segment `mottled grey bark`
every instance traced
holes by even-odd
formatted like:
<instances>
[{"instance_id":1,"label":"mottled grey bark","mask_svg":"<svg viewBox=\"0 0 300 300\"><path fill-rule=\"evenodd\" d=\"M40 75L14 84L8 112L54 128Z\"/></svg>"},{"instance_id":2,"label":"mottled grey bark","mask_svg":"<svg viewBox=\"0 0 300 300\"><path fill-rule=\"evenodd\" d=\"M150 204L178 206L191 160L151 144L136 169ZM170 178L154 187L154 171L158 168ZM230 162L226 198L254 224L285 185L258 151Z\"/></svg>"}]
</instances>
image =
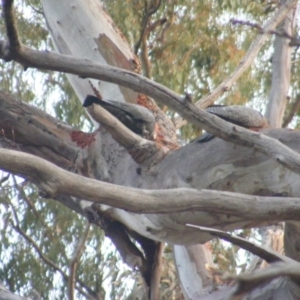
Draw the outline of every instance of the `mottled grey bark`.
<instances>
[{"instance_id":1,"label":"mottled grey bark","mask_svg":"<svg viewBox=\"0 0 300 300\"><path fill-rule=\"evenodd\" d=\"M269 101L267 106L266 115L273 127L282 127L283 118L289 97L290 80L291 58L292 47L289 44L291 40L276 35L274 43L274 53L272 59L272 84L269 97ZM300 224L296 222L292 224L287 223L284 229L284 247L286 255L300 262L300 249L299 244ZM277 27L277 31L285 33L290 36L292 36L295 25L297 8L295 7L285 18L283 22ZM286 0L282 0L281 5L289 1Z\"/></svg>"},{"instance_id":2,"label":"mottled grey bark","mask_svg":"<svg viewBox=\"0 0 300 300\"><path fill-rule=\"evenodd\" d=\"M283 118L289 97L290 80L291 58L292 47L289 46L290 40L287 38L276 36L274 43L274 52L272 58L272 83L269 98L265 115L269 121L271 126L276 128L280 128L282 126ZM295 25L296 17L296 7L291 10L285 18L283 22L276 28L277 31L285 33L290 36L292 36ZM281 0L280 3L285 5L289 0Z\"/></svg>"}]
</instances>

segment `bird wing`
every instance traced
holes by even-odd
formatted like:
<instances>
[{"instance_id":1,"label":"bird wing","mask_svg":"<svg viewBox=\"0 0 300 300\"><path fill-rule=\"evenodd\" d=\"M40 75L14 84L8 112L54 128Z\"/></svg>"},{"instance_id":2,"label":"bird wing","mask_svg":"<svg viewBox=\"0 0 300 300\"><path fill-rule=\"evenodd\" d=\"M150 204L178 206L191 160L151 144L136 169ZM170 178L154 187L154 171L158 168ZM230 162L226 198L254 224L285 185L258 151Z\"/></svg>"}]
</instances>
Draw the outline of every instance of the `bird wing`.
<instances>
[{"instance_id":1,"label":"bird wing","mask_svg":"<svg viewBox=\"0 0 300 300\"><path fill-rule=\"evenodd\" d=\"M269 127L268 121L263 117L261 113L251 108L239 105L231 106L213 105L215 106L210 106L206 108L206 111L219 117L231 123L247 128L264 128Z\"/></svg>"}]
</instances>

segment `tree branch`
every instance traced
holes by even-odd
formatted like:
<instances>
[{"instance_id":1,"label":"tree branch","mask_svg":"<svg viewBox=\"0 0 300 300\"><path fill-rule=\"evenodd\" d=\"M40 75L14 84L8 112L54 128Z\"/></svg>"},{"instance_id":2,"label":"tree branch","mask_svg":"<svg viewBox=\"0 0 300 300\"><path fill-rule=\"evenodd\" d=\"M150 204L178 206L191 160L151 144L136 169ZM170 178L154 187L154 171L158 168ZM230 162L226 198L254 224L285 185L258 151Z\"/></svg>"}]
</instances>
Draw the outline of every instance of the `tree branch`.
<instances>
[{"instance_id":1,"label":"tree branch","mask_svg":"<svg viewBox=\"0 0 300 300\"><path fill-rule=\"evenodd\" d=\"M212 235L220 238L233 244L238 246L243 249L252 253L253 254L258 256L263 259L269 263L278 262L278 261L289 262L293 262L297 263L297 262L270 249L267 249L263 247L251 242L246 239L236 236L233 235L226 232L210 228L206 228L206 227L189 224L187 224L188 227L192 227L197 228L201 231L210 233Z\"/></svg>"},{"instance_id":2,"label":"tree branch","mask_svg":"<svg viewBox=\"0 0 300 300\"><path fill-rule=\"evenodd\" d=\"M14 294L6 288L5 287L5 286L0 283L0 300L25 300L23 299L30 300L36 300L35 298L27 297L25 298L21 296Z\"/></svg>"},{"instance_id":3,"label":"tree branch","mask_svg":"<svg viewBox=\"0 0 300 300\"><path fill-rule=\"evenodd\" d=\"M27 204L28 208L32 211L36 218L48 232L52 231L53 230L52 226L50 229L49 227L45 221L43 217L42 219L41 216L35 206L27 196L22 186L21 186L17 183L16 176L12 176L13 184L14 182L14 187L18 192L18 200L22 200L21 199Z\"/></svg>"},{"instance_id":4,"label":"tree branch","mask_svg":"<svg viewBox=\"0 0 300 300\"><path fill-rule=\"evenodd\" d=\"M162 257L164 246L164 244L144 237L133 231L129 231L130 235L139 243L145 255L145 260L141 269L140 270L143 277L148 287L149 300L153 300L160 299L160 283L162 268Z\"/></svg>"},{"instance_id":5,"label":"tree branch","mask_svg":"<svg viewBox=\"0 0 300 300\"><path fill-rule=\"evenodd\" d=\"M152 1L151 1L149 9L148 9L146 0L145 2L145 14L142 22L140 36L137 42L134 47L134 53L137 54L143 40L147 31L148 34L149 30L148 31L147 28L148 23L151 16L156 13L159 8L161 4L161 0L158 0L156 5L154 5Z\"/></svg>"},{"instance_id":6,"label":"tree branch","mask_svg":"<svg viewBox=\"0 0 300 300\"><path fill-rule=\"evenodd\" d=\"M69 269L68 288L69 300L74 300L75 298L74 292L76 285L76 273L78 262L79 261L81 256L84 249L85 244L89 234L90 227L90 223L87 223L83 232L82 236L78 242L75 248L75 250L71 259Z\"/></svg>"},{"instance_id":7,"label":"tree branch","mask_svg":"<svg viewBox=\"0 0 300 300\"><path fill-rule=\"evenodd\" d=\"M274 263L268 267L264 269L257 271L252 272L254 273L242 274L235 276L229 275L224 277L224 279L229 280L237 280L236 286L234 291L229 299L236 299L236 296L243 295L247 292L253 290L259 286L264 284L266 282L278 277L283 276L289 276L295 278L300 278L300 263L294 262L280 262Z\"/></svg>"},{"instance_id":8,"label":"tree branch","mask_svg":"<svg viewBox=\"0 0 300 300\"><path fill-rule=\"evenodd\" d=\"M169 213L191 211L203 211L225 215L225 214L249 218L254 218L257 220L274 220L298 220L300 207L300 199L296 198L270 197L262 197L235 193L206 190L199 191L195 189L181 188L176 189L146 190L120 186L98 181L77 175L66 171L45 160L32 155L12 150L0 149L0 168L8 172L12 172L24 177L28 177L41 188L41 194L45 197L50 197L54 198L58 194L70 195L81 199L85 199L95 203L99 203L137 213ZM272 203L272 209L270 213L270 203ZM139 201L142 197L143 201Z\"/></svg>"},{"instance_id":9,"label":"tree branch","mask_svg":"<svg viewBox=\"0 0 300 300\"><path fill-rule=\"evenodd\" d=\"M21 43L19 37L18 30L16 24L13 7L13 0L2 0L3 5L3 9L4 19L7 31L6 32L9 43L9 52L7 53L9 56L9 53L13 54L14 52L18 52L21 47Z\"/></svg>"},{"instance_id":10,"label":"tree branch","mask_svg":"<svg viewBox=\"0 0 300 300\"><path fill-rule=\"evenodd\" d=\"M272 59L272 83L269 94L269 100L267 104L266 109L265 115L269 122L272 127L278 128L282 127L282 122L288 99L290 85L291 67L291 53L292 49L289 45L289 41L285 38L280 37L276 35L274 42L274 51ZM282 31L289 35L293 33L296 18L295 13L295 8L289 12L285 18L277 28ZM288 3L290 0L283 0L279 3Z\"/></svg>"},{"instance_id":11,"label":"tree branch","mask_svg":"<svg viewBox=\"0 0 300 300\"><path fill-rule=\"evenodd\" d=\"M164 246L164 244L159 242L156 245L155 252L151 254L153 255L153 256L151 261L148 261L148 264L151 269L151 276L150 295L150 300L155 300L160 298L160 284L162 269L162 258Z\"/></svg>"},{"instance_id":12,"label":"tree branch","mask_svg":"<svg viewBox=\"0 0 300 300\"><path fill-rule=\"evenodd\" d=\"M238 24L239 25L243 25L258 29L259 33L261 34L265 34L274 35L278 37L285 38L290 40L290 42L289 46L294 45L292 46L296 46L297 44L297 39L285 31L271 30L265 31L263 27L260 25L259 24L247 21L238 20L234 19L231 19L230 22L234 25Z\"/></svg>"}]
</instances>

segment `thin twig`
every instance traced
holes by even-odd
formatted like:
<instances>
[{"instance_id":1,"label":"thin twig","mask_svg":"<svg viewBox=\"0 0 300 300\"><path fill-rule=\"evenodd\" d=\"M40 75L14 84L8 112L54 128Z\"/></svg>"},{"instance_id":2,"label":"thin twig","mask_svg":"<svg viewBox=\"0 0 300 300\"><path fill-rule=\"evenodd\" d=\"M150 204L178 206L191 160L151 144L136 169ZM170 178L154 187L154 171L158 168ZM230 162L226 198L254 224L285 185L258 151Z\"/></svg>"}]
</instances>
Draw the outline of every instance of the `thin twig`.
<instances>
[{"instance_id":1,"label":"thin twig","mask_svg":"<svg viewBox=\"0 0 300 300\"><path fill-rule=\"evenodd\" d=\"M40 10L34 7L34 5L30 3L28 3L28 6L34 11L38 14L39 14L44 17L45 17L45 15L43 11L44 10Z\"/></svg>"},{"instance_id":2,"label":"thin twig","mask_svg":"<svg viewBox=\"0 0 300 300\"><path fill-rule=\"evenodd\" d=\"M159 8L161 4L161 0L158 0L158 1L157 5L153 5L151 1L151 6L148 10L147 3L147 1L145 1L145 12L141 27L140 36L137 43L135 44L134 49L134 53L137 55L139 49L144 38L149 20L152 15L156 13Z\"/></svg>"},{"instance_id":3,"label":"thin twig","mask_svg":"<svg viewBox=\"0 0 300 300\"><path fill-rule=\"evenodd\" d=\"M201 231L210 233L212 235L220 238L231 243L240 247L243 249L248 251L255 255L256 255L267 261L269 263L280 261L290 262L295 260L291 259L274 251L270 249L267 249L263 247L249 241L248 240L223 231L196 225L190 224L185 224L189 227L192 227L197 228Z\"/></svg>"},{"instance_id":4,"label":"thin twig","mask_svg":"<svg viewBox=\"0 0 300 300\"><path fill-rule=\"evenodd\" d=\"M48 265L54 269L56 271L61 274L62 278L63 277L66 282L68 281L68 275L58 266L51 260L43 254L41 250L34 240L30 237L21 229L19 225L15 225L11 222L12 227L29 243L31 244L38 254L41 259ZM95 294L91 289L91 288L84 284L81 280L77 280L77 281L80 286L76 286L76 289L83 295L92 300L96 300L98 299L94 296ZM84 288L87 292L83 291Z\"/></svg>"},{"instance_id":5,"label":"thin twig","mask_svg":"<svg viewBox=\"0 0 300 300\"><path fill-rule=\"evenodd\" d=\"M0 185L1 185L9 179L10 175L11 174L7 174L7 175L2 177L0 180Z\"/></svg>"},{"instance_id":6,"label":"thin twig","mask_svg":"<svg viewBox=\"0 0 300 300\"><path fill-rule=\"evenodd\" d=\"M14 183L14 188L19 192L18 199L19 201L21 197L25 202L26 202L28 206L33 212L36 218L41 220L39 220L44 227L45 228L50 231L48 226L44 220L43 218L39 218L40 216L39 212L37 211L35 207L32 203L28 198L23 188L18 184L16 180L15 175L13 175L12 179ZM53 230L52 228L51 231Z\"/></svg>"},{"instance_id":7,"label":"thin twig","mask_svg":"<svg viewBox=\"0 0 300 300\"><path fill-rule=\"evenodd\" d=\"M76 273L78 262L84 250L84 247L89 234L90 227L90 223L87 222L81 238L75 247L75 250L71 259L69 268L68 289L69 296L68 300L73 300L75 299L75 295L74 293L76 285Z\"/></svg>"},{"instance_id":8,"label":"thin twig","mask_svg":"<svg viewBox=\"0 0 300 300\"><path fill-rule=\"evenodd\" d=\"M157 27L162 25L167 21L164 17L163 19L158 20L152 24L149 25L146 29L144 33L143 38L141 44L142 45L141 49L141 53L140 57L144 68L144 73L146 77L150 78L151 76L151 63L149 59L148 46L148 40L147 40L150 33L152 31Z\"/></svg>"},{"instance_id":9,"label":"thin twig","mask_svg":"<svg viewBox=\"0 0 300 300\"><path fill-rule=\"evenodd\" d=\"M258 30L260 34L265 34L274 35L279 37L286 38L290 40L290 46L295 46L299 45L299 40L284 31L272 30L266 30L260 25L259 24L248 21L244 21L235 19L231 19L230 22L234 25L238 24L239 25L243 25L248 26L254 28Z\"/></svg>"}]
</instances>

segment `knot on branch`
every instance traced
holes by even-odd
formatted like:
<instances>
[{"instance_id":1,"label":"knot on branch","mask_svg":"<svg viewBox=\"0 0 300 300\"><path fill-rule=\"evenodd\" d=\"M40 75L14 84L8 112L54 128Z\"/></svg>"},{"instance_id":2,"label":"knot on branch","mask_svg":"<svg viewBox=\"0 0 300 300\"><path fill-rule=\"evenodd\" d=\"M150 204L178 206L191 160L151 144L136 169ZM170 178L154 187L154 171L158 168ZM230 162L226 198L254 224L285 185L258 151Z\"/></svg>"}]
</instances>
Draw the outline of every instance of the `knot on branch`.
<instances>
[{"instance_id":1,"label":"knot on branch","mask_svg":"<svg viewBox=\"0 0 300 300\"><path fill-rule=\"evenodd\" d=\"M57 194L58 194L57 185L57 184L51 182L46 180L39 184L38 183L39 189L39 196L43 198L56 198Z\"/></svg>"},{"instance_id":2,"label":"knot on branch","mask_svg":"<svg viewBox=\"0 0 300 300\"><path fill-rule=\"evenodd\" d=\"M185 95L184 100L190 103L192 103L192 94L190 93L185 93Z\"/></svg>"}]
</instances>

